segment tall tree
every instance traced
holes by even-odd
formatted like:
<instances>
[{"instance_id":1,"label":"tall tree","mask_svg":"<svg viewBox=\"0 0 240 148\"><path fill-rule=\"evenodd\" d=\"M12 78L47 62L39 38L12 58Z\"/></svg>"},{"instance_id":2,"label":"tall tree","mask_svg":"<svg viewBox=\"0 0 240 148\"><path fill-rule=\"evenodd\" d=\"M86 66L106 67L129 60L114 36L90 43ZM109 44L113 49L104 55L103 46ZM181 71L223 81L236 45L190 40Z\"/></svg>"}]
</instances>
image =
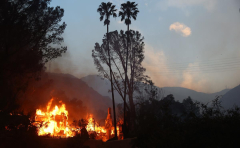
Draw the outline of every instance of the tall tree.
<instances>
[{"instance_id":1,"label":"tall tree","mask_svg":"<svg viewBox=\"0 0 240 148\"><path fill-rule=\"evenodd\" d=\"M104 25L107 25L107 43L108 53L108 57L110 73L111 88L112 96L113 107L114 121L115 137L116 139L117 137L116 120L115 106L114 93L112 77L112 72L110 56L109 41L108 42L109 38L109 32L110 16L117 17L116 11L118 10L116 8L115 10L115 5L111 5L113 4L110 2L106 3L104 2L103 1L97 10L100 14L100 20L101 22L104 18L105 16Z\"/></svg>"},{"instance_id":2,"label":"tall tree","mask_svg":"<svg viewBox=\"0 0 240 148\"><path fill-rule=\"evenodd\" d=\"M44 68L45 63L52 59L57 57L67 50L67 47L60 46L63 41L62 35L66 27L65 21L60 24L62 18L64 14L64 10L58 6L54 8L49 6L51 1L51 0L5 0L1 1L0 8L0 71L0 110L10 112L16 107L16 100L26 87L30 79L39 77L39 72L45 69Z\"/></svg>"},{"instance_id":3,"label":"tall tree","mask_svg":"<svg viewBox=\"0 0 240 148\"><path fill-rule=\"evenodd\" d=\"M127 82L128 77L127 76L128 58L129 54L128 56L129 36L130 32L129 31L129 26L131 23L131 19L132 17L135 21L137 16L137 15L139 11L138 10L137 5L139 4L135 4L135 2L126 1L128 2L121 4L121 11L119 13L120 18L121 16L121 21L125 20L125 24L127 25L127 32L128 30L127 37L127 50L126 48L127 52L126 62L125 73L125 82L124 99L125 101L123 102L126 102L126 98ZM124 103L124 122L125 120L126 118L125 116L126 112L126 108ZM125 121L124 123L124 127L126 128L126 123ZM131 108L131 112L133 113L133 111Z\"/></svg>"},{"instance_id":4,"label":"tall tree","mask_svg":"<svg viewBox=\"0 0 240 148\"><path fill-rule=\"evenodd\" d=\"M112 71L113 85L114 89L117 91L124 101L124 91L125 87L124 86L125 81L124 79L125 71L126 51L127 37L127 33L121 30L120 33L116 31L109 33L109 44L111 60L113 72ZM128 89L127 94L132 97L134 92L136 95L143 92L143 84L149 77L143 73L147 70L142 66L142 62L144 58L144 45L143 38L139 32L137 31L130 30L130 38L131 46L130 51L135 50L136 54L130 56L129 64L131 65L130 68L131 72L134 71L134 78L130 77L127 82ZM101 76L110 80L110 77L107 70L109 63L108 58L108 47L106 39L106 36L104 36L102 44L96 43L93 51L92 52L92 56L94 60L94 64L95 64L98 71ZM130 108L128 102L125 105L129 114ZM127 124L131 126L131 122L129 120L126 120ZM134 80L132 85L132 81L128 81L131 79ZM133 103L129 103L132 108L131 104L135 107Z\"/></svg>"}]
</instances>

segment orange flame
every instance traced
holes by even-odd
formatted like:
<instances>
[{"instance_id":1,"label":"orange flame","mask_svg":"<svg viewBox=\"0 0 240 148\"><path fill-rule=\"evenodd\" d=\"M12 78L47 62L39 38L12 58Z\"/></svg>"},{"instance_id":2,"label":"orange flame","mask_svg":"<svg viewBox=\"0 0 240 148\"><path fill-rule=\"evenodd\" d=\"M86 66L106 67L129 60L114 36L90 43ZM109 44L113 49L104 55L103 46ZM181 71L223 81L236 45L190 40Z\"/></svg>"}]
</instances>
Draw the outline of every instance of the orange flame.
<instances>
[{"instance_id":1,"label":"orange flame","mask_svg":"<svg viewBox=\"0 0 240 148\"><path fill-rule=\"evenodd\" d=\"M36 121L35 125L38 129L38 135L41 136L46 135L55 136L68 137L72 137L73 135L72 131L69 129L68 120L68 112L66 109L65 104L61 103L63 104L59 107L56 105L54 109L51 111L50 112L50 108L52 104L53 99L51 99L48 103L47 107L47 111L45 112L40 109L37 109L36 112L35 121Z\"/></svg>"},{"instance_id":2,"label":"orange flame","mask_svg":"<svg viewBox=\"0 0 240 148\"><path fill-rule=\"evenodd\" d=\"M76 127L76 125L71 127L68 123L68 112L66 109L65 104L61 101L58 102L62 104L59 106L55 105L54 109L50 110L53 100L52 98L48 103L46 108L46 112L42 111L44 110L38 109L36 111L35 122L32 124L37 127L39 136L44 136L49 135L53 137L61 137L65 138L74 136L76 132L80 132L80 127ZM86 126L86 130L90 133L95 132L97 135L96 139L101 139L104 141L109 140L106 137L107 130L111 130L110 134L111 134L113 138L114 132L114 128L110 126L110 129L106 129L105 126L100 126L98 122L95 121L92 114L86 117L88 122ZM120 127L118 125L117 130L117 135L119 136L120 131L119 130Z\"/></svg>"}]
</instances>

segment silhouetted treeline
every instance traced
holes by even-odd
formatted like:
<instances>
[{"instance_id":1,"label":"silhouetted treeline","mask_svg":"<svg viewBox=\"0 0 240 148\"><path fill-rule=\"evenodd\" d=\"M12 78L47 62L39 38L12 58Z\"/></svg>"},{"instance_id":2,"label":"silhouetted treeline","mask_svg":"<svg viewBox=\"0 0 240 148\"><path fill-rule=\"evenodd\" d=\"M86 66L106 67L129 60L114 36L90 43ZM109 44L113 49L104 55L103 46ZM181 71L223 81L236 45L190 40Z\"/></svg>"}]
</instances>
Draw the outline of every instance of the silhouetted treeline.
<instances>
[{"instance_id":1,"label":"silhouetted treeline","mask_svg":"<svg viewBox=\"0 0 240 148\"><path fill-rule=\"evenodd\" d=\"M207 105L197 102L193 102L191 98L189 97L181 102L175 101L173 95L169 95L164 98L159 100L155 99L151 99L144 101L140 103L137 112L137 127L135 135L138 137L135 143L136 146L141 147L161 148L182 147L206 148L207 147L216 148L235 147L239 147L239 141L238 143L240 128L240 107L235 107L228 110L224 110L221 106L218 96L211 104Z\"/></svg>"},{"instance_id":2,"label":"silhouetted treeline","mask_svg":"<svg viewBox=\"0 0 240 148\"><path fill-rule=\"evenodd\" d=\"M63 33L66 27L65 21L61 25L60 23L65 11L59 7L50 7L50 0L3 0L0 4L0 91L0 110L9 113L19 107L18 100L24 93L28 85L28 82L32 80L39 79L41 73L44 69L45 63L54 58L61 56L61 54L67 50L67 47L60 46L63 41L62 33Z\"/></svg>"},{"instance_id":3,"label":"silhouetted treeline","mask_svg":"<svg viewBox=\"0 0 240 148\"><path fill-rule=\"evenodd\" d=\"M67 47L59 46L63 43L63 39L62 35L66 27L65 21L60 24L62 18L64 14L64 10L59 7L50 7L50 0L2 0L0 3L0 147L43 147L36 133L36 127L31 126L30 117L29 115L24 115L17 110L20 106L19 102L20 98L24 98L26 90L28 87L29 82L34 81L39 79L41 74L45 69L44 65L50 60L58 57L67 50Z\"/></svg>"}]
</instances>

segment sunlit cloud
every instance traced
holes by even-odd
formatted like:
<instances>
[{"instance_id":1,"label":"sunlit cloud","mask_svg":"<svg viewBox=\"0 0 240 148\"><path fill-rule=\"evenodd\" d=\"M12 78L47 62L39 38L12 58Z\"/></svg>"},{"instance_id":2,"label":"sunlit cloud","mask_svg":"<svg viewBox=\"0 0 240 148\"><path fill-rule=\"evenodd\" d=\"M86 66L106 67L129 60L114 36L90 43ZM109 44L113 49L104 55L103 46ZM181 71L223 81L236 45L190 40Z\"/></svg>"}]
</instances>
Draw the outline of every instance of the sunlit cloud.
<instances>
[{"instance_id":1,"label":"sunlit cloud","mask_svg":"<svg viewBox=\"0 0 240 148\"><path fill-rule=\"evenodd\" d=\"M170 32L171 30L175 30L176 33L180 33L183 37L189 37L187 36L191 35L191 29L187 26L184 24L182 23L176 22L172 24L171 24L169 28Z\"/></svg>"}]
</instances>

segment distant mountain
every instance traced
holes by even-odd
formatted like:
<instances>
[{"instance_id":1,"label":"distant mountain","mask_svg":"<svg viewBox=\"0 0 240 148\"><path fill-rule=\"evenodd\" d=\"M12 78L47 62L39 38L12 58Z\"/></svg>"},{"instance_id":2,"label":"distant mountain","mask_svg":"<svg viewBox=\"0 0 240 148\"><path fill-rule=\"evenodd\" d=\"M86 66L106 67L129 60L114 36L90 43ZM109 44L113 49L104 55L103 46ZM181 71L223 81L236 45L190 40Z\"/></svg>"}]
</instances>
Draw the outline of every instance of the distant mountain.
<instances>
[{"instance_id":1,"label":"distant mountain","mask_svg":"<svg viewBox=\"0 0 240 148\"><path fill-rule=\"evenodd\" d=\"M168 95L169 94L173 94L176 100L182 101L182 100L187 98L189 96L194 100L204 103L206 103L210 102L214 99L215 99L216 96L223 95L227 92L229 91L229 89L225 89L219 92L213 93L209 93L211 94L199 92L189 89L181 87L164 87L162 88L164 91L164 96Z\"/></svg>"},{"instance_id":2,"label":"distant mountain","mask_svg":"<svg viewBox=\"0 0 240 148\"><path fill-rule=\"evenodd\" d=\"M95 90L100 94L103 96L109 96L107 97L112 98L112 96L110 92L109 91L111 87L111 84L109 80L99 77L101 76L93 75L89 75L80 79L85 82L88 86L93 88ZM120 103L122 102L122 98L121 97L117 92L118 91L114 91L114 94L116 103Z\"/></svg>"},{"instance_id":3,"label":"distant mountain","mask_svg":"<svg viewBox=\"0 0 240 148\"><path fill-rule=\"evenodd\" d=\"M223 96L221 100L222 102L223 107L226 109L228 109L229 108L234 106L232 105L236 105L240 107L240 85L238 85L238 86L234 88L229 91L224 95Z\"/></svg>"},{"instance_id":4,"label":"distant mountain","mask_svg":"<svg viewBox=\"0 0 240 148\"><path fill-rule=\"evenodd\" d=\"M175 99L179 101L181 101L189 96L194 100L201 101L199 102L205 103L209 102L214 99L218 95L224 95L227 91L228 93L229 89L225 89L219 92L209 94L195 91L193 90L181 87L165 87L161 88L163 90L164 96L166 96L170 94L173 94ZM107 93L110 88L110 83L107 79L103 79L100 77L96 75L89 75L80 79L83 80L83 81L99 93L104 96L109 96L111 99L111 93ZM115 94L116 102L122 102L122 100L119 94L116 92Z\"/></svg>"}]
</instances>

